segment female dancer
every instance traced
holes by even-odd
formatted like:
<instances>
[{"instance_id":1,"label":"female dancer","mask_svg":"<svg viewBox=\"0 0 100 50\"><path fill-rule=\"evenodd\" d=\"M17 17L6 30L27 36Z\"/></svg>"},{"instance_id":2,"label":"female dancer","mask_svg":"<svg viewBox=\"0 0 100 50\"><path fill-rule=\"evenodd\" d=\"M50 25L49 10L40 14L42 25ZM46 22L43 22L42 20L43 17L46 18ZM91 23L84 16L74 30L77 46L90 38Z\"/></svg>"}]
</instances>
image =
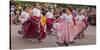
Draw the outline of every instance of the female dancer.
<instances>
[{"instance_id":1,"label":"female dancer","mask_svg":"<svg viewBox=\"0 0 100 50\"><path fill-rule=\"evenodd\" d=\"M67 7L65 11L67 12L65 13L63 13L61 17L56 20L61 20L61 22L57 27L57 40L56 44L60 45L61 46L65 46L63 45L67 46L71 43L74 42L74 25L73 18L72 13L71 15L72 9L69 7Z\"/></svg>"},{"instance_id":2,"label":"female dancer","mask_svg":"<svg viewBox=\"0 0 100 50\"><path fill-rule=\"evenodd\" d=\"M81 10L78 10L78 14L75 18L76 27L75 25L76 29L75 28L76 33L76 37L80 39L80 38L84 37L84 32L83 32L85 27L85 23L84 22L85 17L86 16L82 15Z\"/></svg>"},{"instance_id":3,"label":"female dancer","mask_svg":"<svg viewBox=\"0 0 100 50\"><path fill-rule=\"evenodd\" d=\"M49 35L51 33L51 29L53 25L52 22L53 24L53 15L54 17L52 10L51 8L46 14L47 18L47 31Z\"/></svg>"},{"instance_id":4,"label":"female dancer","mask_svg":"<svg viewBox=\"0 0 100 50\"><path fill-rule=\"evenodd\" d=\"M29 8L28 12L30 16L27 21L23 23L22 31L23 35L23 38L27 38L33 41L34 42L39 42L45 38L46 36L45 32L43 31L39 21L38 21L36 16L32 16L32 8Z\"/></svg>"},{"instance_id":5,"label":"female dancer","mask_svg":"<svg viewBox=\"0 0 100 50\"><path fill-rule=\"evenodd\" d=\"M22 35L24 35L22 33L22 29L23 23L25 23L29 17L29 15L28 11L29 7L24 7L22 12L21 13L20 18L19 16L19 20L20 20L22 25L21 26L18 31L19 34Z\"/></svg>"}]
</instances>

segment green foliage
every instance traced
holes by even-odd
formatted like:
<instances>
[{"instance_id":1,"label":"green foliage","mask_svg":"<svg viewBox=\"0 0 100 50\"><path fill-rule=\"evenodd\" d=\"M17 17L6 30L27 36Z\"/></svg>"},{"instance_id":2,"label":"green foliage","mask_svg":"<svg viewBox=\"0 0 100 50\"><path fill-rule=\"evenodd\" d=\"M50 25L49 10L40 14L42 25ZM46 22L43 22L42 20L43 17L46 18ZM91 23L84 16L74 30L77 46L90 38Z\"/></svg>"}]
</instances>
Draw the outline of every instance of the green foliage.
<instances>
[{"instance_id":1,"label":"green foliage","mask_svg":"<svg viewBox=\"0 0 100 50\"><path fill-rule=\"evenodd\" d=\"M64 8L68 6L72 6L74 8L83 8L92 7L96 7L94 6L86 5L82 5L70 4L66 4L56 3L58 8L60 7L64 7ZM12 1L16 4L14 5L21 4L21 6L31 6L34 5L32 4L37 2L32 2L27 1L15 0L17 1ZM52 4L54 4L53 2Z\"/></svg>"}]
</instances>

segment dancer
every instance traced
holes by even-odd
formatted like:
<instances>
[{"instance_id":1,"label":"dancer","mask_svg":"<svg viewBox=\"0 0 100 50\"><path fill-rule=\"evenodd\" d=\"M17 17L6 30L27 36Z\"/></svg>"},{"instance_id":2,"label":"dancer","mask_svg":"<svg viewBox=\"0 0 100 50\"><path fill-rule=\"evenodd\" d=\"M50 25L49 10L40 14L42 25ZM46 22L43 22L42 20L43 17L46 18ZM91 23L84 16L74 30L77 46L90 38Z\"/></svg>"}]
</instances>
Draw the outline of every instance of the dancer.
<instances>
[{"instance_id":1,"label":"dancer","mask_svg":"<svg viewBox=\"0 0 100 50\"><path fill-rule=\"evenodd\" d=\"M66 13L62 13L64 14L59 18L56 20L61 20L62 21L57 27L57 40L56 44L60 46L65 46L63 45L67 46L72 43L74 42L74 25L73 18L72 13L71 15L72 9L69 7L67 7L65 11L66 11Z\"/></svg>"},{"instance_id":2,"label":"dancer","mask_svg":"<svg viewBox=\"0 0 100 50\"><path fill-rule=\"evenodd\" d=\"M22 29L23 23L25 23L29 17L28 8L30 7L24 7L22 12L21 13L20 18L19 16L20 23L21 21L21 26L18 31L19 34L22 35Z\"/></svg>"},{"instance_id":3,"label":"dancer","mask_svg":"<svg viewBox=\"0 0 100 50\"><path fill-rule=\"evenodd\" d=\"M51 8L46 14L47 18L47 31L49 35L52 31L51 31L53 24L53 20L54 22L53 18L54 14L53 16L53 12Z\"/></svg>"},{"instance_id":4,"label":"dancer","mask_svg":"<svg viewBox=\"0 0 100 50\"><path fill-rule=\"evenodd\" d=\"M41 25L39 21L38 21L36 16L32 16L32 8L29 8L28 12L30 17L29 16L28 20L23 23L23 28L22 26L23 31L22 29L23 37L24 38L26 38L33 41L34 42L39 42L43 40L46 36L45 31L44 33L44 29Z\"/></svg>"},{"instance_id":5,"label":"dancer","mask_svg":"<svg viewBox=\"0 0 100 50\"><path fill-rule=\"evenodd\" d=\"M75 28L76 26L75 32L76 30L76 38L78 36L79 39L83 37L84 37L84 31L85 25L84 21L85 17L86 16L82 15L81 10L78 10L78 14L75 18L76 24Z\"/></svg>"},{"instance_id":6,"label":"dancer","mask_svg":"<svg viewBox=\"0 0 100 50\"><path fill-rule=\"evenodd\" d=\"M39 26L40 36L39 41L44 41L42 39L46 38L46 19L47 21L46 16L46 11L44 10L42 10L40 21Z\"/></svg>"}]
</instances>

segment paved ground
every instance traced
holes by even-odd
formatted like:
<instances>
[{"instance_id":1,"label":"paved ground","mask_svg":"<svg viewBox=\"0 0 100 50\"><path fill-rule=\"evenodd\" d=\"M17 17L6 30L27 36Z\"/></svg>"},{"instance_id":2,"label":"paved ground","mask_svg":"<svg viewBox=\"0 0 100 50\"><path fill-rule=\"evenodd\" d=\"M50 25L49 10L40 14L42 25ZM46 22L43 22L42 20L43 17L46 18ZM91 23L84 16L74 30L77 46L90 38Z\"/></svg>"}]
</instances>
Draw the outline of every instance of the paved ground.
<instances>
[{"instance_id":1,"label":"paved ground","mask_svg":"<svg viewBox=\"0 0 100 50\"><path fill-rule=\"evenodd\" d=\"M32 41L26 39L22 39L18 34L17 32L20 26L16 25L18 26L15 25L12 25L11 28L11 47L14 49L22 49L35 48L39 48L52 47L56 47L55 41L56 43L56 37L53 35L48 35L46 39L45 38L44 42L37 43L33 43ZM84 39L76 40L74 44L70 45L73 46L85 45L96 44L96 27L94 26L89 26L87 31L85 31L85 37L83 38Z\"/></svg>"}]
</instances>

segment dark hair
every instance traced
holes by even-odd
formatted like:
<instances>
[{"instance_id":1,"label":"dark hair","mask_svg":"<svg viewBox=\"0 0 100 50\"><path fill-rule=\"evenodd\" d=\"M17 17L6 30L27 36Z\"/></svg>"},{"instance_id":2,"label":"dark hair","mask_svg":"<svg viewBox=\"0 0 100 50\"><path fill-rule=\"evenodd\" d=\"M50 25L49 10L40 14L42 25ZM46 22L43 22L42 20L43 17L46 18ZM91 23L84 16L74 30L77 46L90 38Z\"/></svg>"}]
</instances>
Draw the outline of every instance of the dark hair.
<instances>
[{"instance_id":1,"label":"dark hair","mask_svg":"<svg viewBox=\"0 0 100 50\"><path fill-rule=\"evenodd\" d=\"M66 13L65 9L63 9L62 12L65 13Z\"/></svg>"},{"instance_id":2,"label":"dark hair","mask_svg":"<svg viewBox=\"0 0 100 50\"><path fill-rule=\"evenodd\" d=\"M44 9L42 9L42 13L40 14L45 15L46 15L46 12L48 12Z\"/></svg>"},{"instance_id":3,"label":"dark hair","mask_svg":"<svg viewBox=\"0 0 100 50\"><path fill-rule=\"evenodd\" d=\"M71 13L73 11L72 6L70 6L66 7L70 10Z\"/></svg>"},{"instance_id":4,"label":"dark hair","mask_svg":"<svg viewBox=\"0 0 100 50\"><path fill-rule=\"evenodd\" d=\"M27 6L23 7L23 10L26 10L27 7L25 7Z\"/></svg>"},{"instance_id":5,"label":"dark hair","mask_svg":"<svg viewBox=\"0 0 100 50\"><path fill-rule=\"evenodd\" d=\"M81 12L81 9L78 9L78 13Z\"/></svg>"}]
</instances>

